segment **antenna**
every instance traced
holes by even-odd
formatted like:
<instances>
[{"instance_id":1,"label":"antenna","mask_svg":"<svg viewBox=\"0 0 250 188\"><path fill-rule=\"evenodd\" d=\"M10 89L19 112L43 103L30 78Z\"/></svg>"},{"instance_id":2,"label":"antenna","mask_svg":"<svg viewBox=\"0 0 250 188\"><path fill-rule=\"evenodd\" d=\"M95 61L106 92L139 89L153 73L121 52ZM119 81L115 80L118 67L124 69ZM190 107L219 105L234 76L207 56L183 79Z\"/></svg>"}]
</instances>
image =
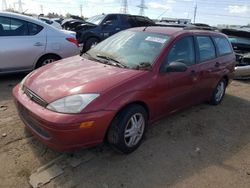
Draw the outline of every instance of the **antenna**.
<instances>
[{"instance_id":1,"label":"antenna","mask_svg":"<svg viewBox=\"0 0 250 188\"><path fill-rule=\"evenodd\" d=\"M141 4L136 7L139 7L140 8L139 15L144 16L145 12L144 10L148 8L145 6L145 1L143 0L141 0Z\"/></svg>"},{"instance_id":2,"label":"antenna","mask_svg":"<svg viewBox=\"0 0 250 188\"><path fill-rule=\"evenodd\" d=\"M120 12L126 14L128 13L128 1L126 0L122 0L121 3L121 7Z\"/></svg>"},{"instance_id":3,"label":"antenna","mask_svg":"<svg viewBox=\"0 0 250 188\"><path fill-rule=\"evenodd\" d=\"M7 10L7 4L6 0L2 0L2 9L3 11Z\"/></svg>"}]
</instances>

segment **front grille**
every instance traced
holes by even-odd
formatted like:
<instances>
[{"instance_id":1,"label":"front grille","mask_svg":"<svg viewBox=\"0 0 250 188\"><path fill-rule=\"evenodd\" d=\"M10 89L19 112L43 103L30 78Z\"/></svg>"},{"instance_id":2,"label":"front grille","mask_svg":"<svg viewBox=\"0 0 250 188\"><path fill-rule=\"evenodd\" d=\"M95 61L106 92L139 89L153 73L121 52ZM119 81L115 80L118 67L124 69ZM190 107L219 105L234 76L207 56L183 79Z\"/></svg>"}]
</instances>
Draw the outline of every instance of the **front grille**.
<instances>
[{"instance_id":1,"label":"front grille","mask_svg":"<svg viewBox=\"0 0 250 188\"><path fill-rule=\"evenodd\" d=\"M17 101L17 105L19 113L19 114L21 118L27 126L28 126L37 132L37 133L46 138L50 138L50 136L48 132L43 129L42 129L40 124L37 120L33 118L29 111L18 102Z\"/></svg>"},{"instance_id":2,"label":"front grille","mask_svg":"<svg viewBox=\"0 0 250 188\"><path fill-rule=\"evenodd\" d=\"M45 107L49 104L48 103L32 91L26 87L24 86L22 87L23 91L27 96L29 98L34 102L38 104L43 107Z\"/></svg>"}]
</instances>

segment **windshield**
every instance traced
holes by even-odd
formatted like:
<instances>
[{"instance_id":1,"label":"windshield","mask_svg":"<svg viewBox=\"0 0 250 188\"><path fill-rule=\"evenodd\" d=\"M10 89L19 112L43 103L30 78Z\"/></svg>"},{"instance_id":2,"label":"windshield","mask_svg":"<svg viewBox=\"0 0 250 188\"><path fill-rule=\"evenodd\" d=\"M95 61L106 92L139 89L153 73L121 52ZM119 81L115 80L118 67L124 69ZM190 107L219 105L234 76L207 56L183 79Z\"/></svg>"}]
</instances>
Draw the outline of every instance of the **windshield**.
<instances>
[{"instance_id":1,"label":"windshield","mask_svg":"<svg viewBox=\"0 0 250 188\"><path fill-rule=\"evenodd\" d=\"M96 25L98 25L102 22L105 17L105 15L99 15L91 17L85 21L88 22L92 23Z\"/></svg>"},{"instance_id":2,"label":"windshield","mask_svg":"<svg viewBox=\"0 0 250 188\"><path fill-rule=\"evenodd\" d=\"M170 37L166 35L162 34L144 32L126 31L122 31L117 34L110 37L97 45L88 51L88 54L97 59L99 55L109 57L115 60L120 62L125 65L129 68L135 68L143 64L147 64L152 65L155 59L159 54L166 43L169 41Z\"/></svg>"}]
</instances>

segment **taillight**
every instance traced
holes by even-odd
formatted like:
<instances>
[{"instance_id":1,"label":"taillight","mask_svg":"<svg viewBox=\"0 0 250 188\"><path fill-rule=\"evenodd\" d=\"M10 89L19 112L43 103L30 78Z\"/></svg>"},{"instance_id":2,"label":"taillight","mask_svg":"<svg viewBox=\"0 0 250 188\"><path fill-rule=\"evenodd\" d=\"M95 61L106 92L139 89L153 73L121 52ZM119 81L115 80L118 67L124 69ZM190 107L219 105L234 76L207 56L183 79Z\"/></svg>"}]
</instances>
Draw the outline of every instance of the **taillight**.
<instances>
[{"instance_id":1,"label":"taillight","mask_svg":"<svg viewBox=\"0 0 250 188\"><path fill-rule=\"evenodd\" d=\"M74 38L66 38L66 40L73 43L79 48L79 44L77 40Z\"/></svg>"}]
</instances>

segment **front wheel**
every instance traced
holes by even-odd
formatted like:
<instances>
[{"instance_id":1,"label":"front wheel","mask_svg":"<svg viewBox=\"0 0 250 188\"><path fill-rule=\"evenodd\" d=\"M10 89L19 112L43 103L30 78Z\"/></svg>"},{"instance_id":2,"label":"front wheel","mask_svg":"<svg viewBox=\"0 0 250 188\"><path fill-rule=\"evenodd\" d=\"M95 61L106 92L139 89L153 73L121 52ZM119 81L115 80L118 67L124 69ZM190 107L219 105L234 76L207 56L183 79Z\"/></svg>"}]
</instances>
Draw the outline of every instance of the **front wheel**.
<instances>
[{"instance_id":1,"label":"front wheel","mask_svg":"<svg viewBox=\"0 0 250 188\"><path fill-rule=\"evenodd\" d=\"M85 52L92 48L94 46L98 43L99 43L99 40L96 38L89 38L86 42L85 44L84 51Z\"/></svg>"},{"instance_id":2,"label":"front wheel","mask_svg":"<svg viewBox=\"0 0 250 188\"><path fill-rule=\"evenodd\" d=\"M36 63L36 68L38 68L51 63L55 61L60 60L60 57L55 55L46 55L44 56L38 60L37 65Z\"/></svg>"},{"instance_id":3,"label":"front wheel","mask_svg":"<svg viewBox=\"0 0 250 188\"><path fill-rule=\"evenodd\" d=\"M224 79L220 80L213 92L213 94L210 102L212 105L216 105L220 104L224 97L226 88L226 81L227 80Z\"/></svg>"},{"instance_id":4,"label":"front wheel","mask_svg":"<svg viewBox=\"0 0 250 188\"><path fill-rule=\"evenodd\" d=\"M147 113L143 107L139 105L131 105L120 112L116 118L115 118L111 124L111 126L108 133L108 141L114 148L123 153L127 154L132 152L138 148L143 138L146 126L147 126Z\"/></svg>"}]
</instances>

